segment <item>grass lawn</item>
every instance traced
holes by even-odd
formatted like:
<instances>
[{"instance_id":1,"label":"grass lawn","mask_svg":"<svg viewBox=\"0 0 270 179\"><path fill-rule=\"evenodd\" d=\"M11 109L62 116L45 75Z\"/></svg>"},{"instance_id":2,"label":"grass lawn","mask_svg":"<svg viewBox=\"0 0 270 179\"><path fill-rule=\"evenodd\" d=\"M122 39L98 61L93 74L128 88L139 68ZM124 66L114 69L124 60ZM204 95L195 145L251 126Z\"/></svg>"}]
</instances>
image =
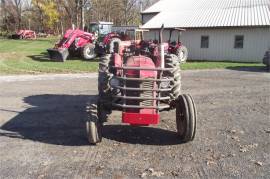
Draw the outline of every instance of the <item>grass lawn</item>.
<instances>
[{"instance_id":1,"label":"grass lawn","mask_svg":"<svg viewBox=\"0 0 270 179\"><path fill-rule=\"evenodd\" d=\"M93 72L97 71L98 64L97 60L91 61L85 61L79 58L73 58L68 60L64 63L60 62L54 62L49 60L46 49L53 47L56 41L55 37L50 39L26 40L0 40L0 74L28 74L51 73L72 73Z\"/></svg>"},{"instance_id":2,"label":"grass lawn","mask_svg":"<svg viewBox=\"0 0 270 179\"><path fill-rule=\"evenodd\" d=\"M18 40L0 39L0 75L13 74L29 74L52 73L74 73L93 72L97 72L98 64L97 60L90 61L86 61L79 58L73 58L68 60L64 63L60 62L56 62L50 61L47 55L46 49L52 47L57 39L55 38L46 38L48 39L26 40ZM244 63L222 62L204 62L194 61L181 65L183 70L192 69L208 69L227 68L250 67L259 67L263 66L262 64L250 63Z\"/></svg>"}]
</instances>

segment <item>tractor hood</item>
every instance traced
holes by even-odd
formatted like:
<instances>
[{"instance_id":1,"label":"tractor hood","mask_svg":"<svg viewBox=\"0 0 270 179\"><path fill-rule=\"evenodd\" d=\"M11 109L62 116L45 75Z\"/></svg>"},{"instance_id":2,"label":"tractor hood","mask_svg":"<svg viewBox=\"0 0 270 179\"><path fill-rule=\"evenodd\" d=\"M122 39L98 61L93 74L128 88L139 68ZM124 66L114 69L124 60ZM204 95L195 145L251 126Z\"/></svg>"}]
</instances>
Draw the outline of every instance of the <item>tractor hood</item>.
<instances>
[{"instance_id":1,"label":"tractor hood","mask_svg":"<svg viewBox=\"0 0 270 179\"><path fill-rule=\"evenodd\" d=\"M125 66L130 67L136 67L151 68L155 68L155 64L153 62L149 57L143 56L131 56L133 57L129 57L127 61ZM143 70L128 70L126 75L129 77L146 78L155 78L157 75L157 71Z\"/></svg>"}]
</instances>

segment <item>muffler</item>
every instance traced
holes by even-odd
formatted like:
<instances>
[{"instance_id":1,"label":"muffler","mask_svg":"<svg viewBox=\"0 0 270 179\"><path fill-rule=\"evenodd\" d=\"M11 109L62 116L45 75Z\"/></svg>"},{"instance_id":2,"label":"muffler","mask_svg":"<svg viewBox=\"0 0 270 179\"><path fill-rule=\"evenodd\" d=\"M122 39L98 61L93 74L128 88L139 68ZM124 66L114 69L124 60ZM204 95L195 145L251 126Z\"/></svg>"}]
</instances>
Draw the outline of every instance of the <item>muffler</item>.
<instances>
[{"instance_id":1,"label":"muffler","mask_svg":"<svg viewBox=\"0 0 270 179\"><path fill-rule=\"evenodd\" d=\"M56 49L54 48L49 48L51 49L47 49L50 59L51 59L58 62L65 62L69 54L69 52L67 48L60 48Z\"/></svg>"}]
</instances>

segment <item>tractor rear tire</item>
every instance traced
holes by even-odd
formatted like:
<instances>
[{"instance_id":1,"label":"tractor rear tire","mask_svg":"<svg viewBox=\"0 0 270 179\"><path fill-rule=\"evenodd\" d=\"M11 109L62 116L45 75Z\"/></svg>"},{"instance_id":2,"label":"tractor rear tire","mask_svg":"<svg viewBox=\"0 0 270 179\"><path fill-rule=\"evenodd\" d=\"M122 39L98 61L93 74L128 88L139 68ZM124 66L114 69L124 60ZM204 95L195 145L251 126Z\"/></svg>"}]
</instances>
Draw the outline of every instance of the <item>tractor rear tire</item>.
<instances>
[{"instance_id":1,"label":"tractor rear tire","mask_svg":"<svg viewBox=\"0 0 270 179\"><path fill-rule=\"evenodd\" d=\"M102 129L103 125L101 121L99 120L98 113L98 106L95 104L90 104L89 109L89 118L86 122L86 128L87 136L89 143L94 145L100 142L101 142L102 138Z\"/></svg>"},{"instance_id":2,"label":"tractor rear tire","mask_svg":"<svg viewBox=\"0 0 270 179\"><path fill-rule=\"evenodd\" d=\"M110 88L109 85L110 74L109 73L109 66L110 60L112 55L111 54L107 54L100 58L99 67L98 83L98 87L99 93L101 96L106 95Z\"/></svg>"},{"instance_id":3,"label":"tractor rear tire","mask_svg":"<svg viewBox=\"0 0 270 179\"><path fill-rule=\"evenodd\" d=\"M86 60L90 60L95 58L97 55L95 51L95 45L90 43L86 44L82 49L81 54L82 52L82 57Z\"/></svg>"},{"instance_id":4,"label":"tractor rear tire","mask_svg":"<svg viewBox=\"0 0 270 179\"><path fill-rule=\"evenodd\" d=\"M179 61L177 56L173 54L170 54L165 56L165 67L168 68L173 68L173 70L165 72L164 71L164 75L168 76L175 79L173 80L175 81L170 82L170 87L172 88L172 92L169 94L171 98L171 100L176 100L181 93L181 71Z\"/></svg>"},{"instance_id":5,"label":"tractor rear tire","mask_svg":"<svg viewBox=\"0 0 270 179\"><path fill-rule=\"evenodd\" d=\"M111 98L112 94L111 93L111 89L109 84L109 80L111 76L110 69L110 64L112 55L111 54L107 54L100 58L99 67L98 82L99 100L101 104L99 105L101 110L103 112L101 116L101 120L105 122L107 121L107 117L111 112Z\"/></svg>"},{"instance_id":6,"label":"tractor rear tire","mask_svg":"<svg viewBox=\"0 0 270 179\"><path fill-rule=\"evenodd\" d=\"M110 41L109 47L109 51L110 55L112 53L118 53L119 49L119 45L121 41L119 38L112 38Z\"/></svg>"},{"instance_id":7,"label":"tractor rear tire","mask_svg":"<svg viewBox=\"0 0 270 179\"><path fill-rule=\"evenodd\" d=\"M176 54L179 60L179 63L186 63L188 56L188 50L185 46L181 46L176 50Z\"/></svg>"},{"instance_id":8,"label":"tractor rear tire","mask_svg":"<svg viewBox=\"0 0 270 179\"><path fill-rule=\"evenodd\" d=\"M192 97L190 95L186 94L180 96L179 97L176 102L176 119L177 133L182 142L188 142L193 140L195 136L196 131L196 127L197 113L196 107Z\"/></svg>"}]
</instances>

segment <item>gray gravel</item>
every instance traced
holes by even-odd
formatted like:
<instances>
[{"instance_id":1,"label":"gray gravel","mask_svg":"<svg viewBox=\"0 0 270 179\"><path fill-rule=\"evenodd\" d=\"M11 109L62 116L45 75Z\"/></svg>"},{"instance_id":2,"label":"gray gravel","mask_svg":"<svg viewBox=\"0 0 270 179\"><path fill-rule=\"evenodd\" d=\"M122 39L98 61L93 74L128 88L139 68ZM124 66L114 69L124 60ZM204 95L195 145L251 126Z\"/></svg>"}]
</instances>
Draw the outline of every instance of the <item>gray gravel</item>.
<instances>
[{"instance_id":1,"label":"gray gravel","mask_svg":"<svg viewBox=\"0 0 270 179\"><path fill-rule=\"evenodd\" d=\"M131 127L120 123L121 113L117 112L112 114L110 122L105 125L103 142L97 146L89 146L85 137L84 120L87 116L84 105L97 94L97 81L94 74L55 76L46 75L35 77L25 77L19 76L0 79L0 178L92 178L99 177L104 178L147 177L151 176L191 178L270 178L270 74L262 71L245 71L230 70L188 71L183 71L183 93L192 93L198 109L198 128L195 140L191 143L181 144L175 135L175 111L161 113L162 122L157 126L145 127Z\"/></svg>"}]
</instances>

